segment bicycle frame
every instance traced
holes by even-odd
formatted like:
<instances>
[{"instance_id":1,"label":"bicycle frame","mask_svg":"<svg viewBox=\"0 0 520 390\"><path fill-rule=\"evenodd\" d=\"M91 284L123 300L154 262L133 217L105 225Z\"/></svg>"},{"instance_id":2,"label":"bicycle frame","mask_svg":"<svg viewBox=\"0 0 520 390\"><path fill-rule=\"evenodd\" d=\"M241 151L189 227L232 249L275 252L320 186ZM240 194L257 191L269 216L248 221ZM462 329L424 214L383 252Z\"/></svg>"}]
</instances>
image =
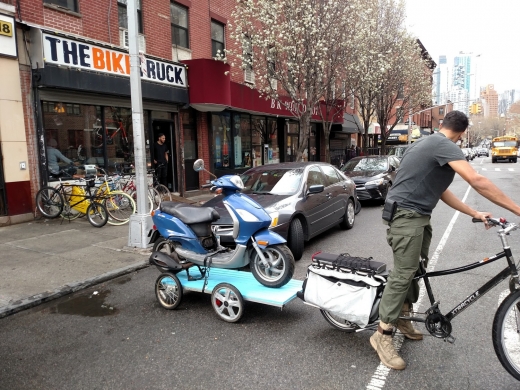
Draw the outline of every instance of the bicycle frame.
<instances>
[{"instance_id":1,"label":"bicycle frame","mask_svg":"<svg viewBox=\"0 0 520 390\"><path fill-rule=\"evenodd\" d=\"M493 288L509 276L511 276L513 284L510 284L510 289L514 290L514 284L518 285L520 284L517 267L506 237L513 228L505 228L498 232L503 245L503 251L493 256L468 265L451 269L431 272L426 272L422 260L420 266L421 274L417 275L414 279L423 279L425 286L431 305L430 310L438 304L435 300L429 280L430 277L442 276L460 273L486 265L505 257L508 263L508 267L503 270L490 280L474 292L468 296L445 315L446 319L450 321L463 311L474 303ZM426 323L426 319L418 317L403 317L407 320Z\"/></svg>"}]
</instances>

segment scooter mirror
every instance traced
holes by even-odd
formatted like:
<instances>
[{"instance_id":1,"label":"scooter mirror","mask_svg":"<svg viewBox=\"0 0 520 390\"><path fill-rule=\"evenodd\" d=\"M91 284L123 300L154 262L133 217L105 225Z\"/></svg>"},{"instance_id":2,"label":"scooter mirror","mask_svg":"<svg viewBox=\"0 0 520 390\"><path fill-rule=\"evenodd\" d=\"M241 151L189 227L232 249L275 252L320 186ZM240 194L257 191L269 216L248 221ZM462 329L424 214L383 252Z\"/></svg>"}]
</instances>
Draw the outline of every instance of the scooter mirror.
<instances>
[{"instance_id":1,"label":"scooter mirror","mask_svg":"<svg viewBox=\"0 0 520 390\"><path fill-rule=\"evenodd\" d=\"M198 159L194 162L193 169L197 172L204 170L204 160L202 159Z\"/></svg>"}]
</instances>

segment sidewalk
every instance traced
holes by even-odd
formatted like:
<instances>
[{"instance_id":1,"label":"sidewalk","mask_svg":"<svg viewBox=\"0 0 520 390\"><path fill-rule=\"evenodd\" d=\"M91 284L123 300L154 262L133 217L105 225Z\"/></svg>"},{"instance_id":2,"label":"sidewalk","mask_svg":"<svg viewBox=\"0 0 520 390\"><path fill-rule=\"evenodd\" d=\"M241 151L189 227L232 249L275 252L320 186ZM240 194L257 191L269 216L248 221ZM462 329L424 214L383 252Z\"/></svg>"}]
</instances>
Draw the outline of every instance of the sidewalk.
<instances>
[{"instance_id":1,"label":"sidewalk","mask_svg":"<svg viewBox=\"0 0 520 390\"><path fill-rule=\"evenodd\" d=\"M148 266L148 259L151 249L133 248L127 247L128 241L129 225L117 226L107 225L101 228L92 227L84 217L68 222L60 218L50 220L44 219L0 228L0 318L37 305L44 302ZM187 199L192 202L203 202L214 195L199 195Z\"/></svg>"}]
</instances>

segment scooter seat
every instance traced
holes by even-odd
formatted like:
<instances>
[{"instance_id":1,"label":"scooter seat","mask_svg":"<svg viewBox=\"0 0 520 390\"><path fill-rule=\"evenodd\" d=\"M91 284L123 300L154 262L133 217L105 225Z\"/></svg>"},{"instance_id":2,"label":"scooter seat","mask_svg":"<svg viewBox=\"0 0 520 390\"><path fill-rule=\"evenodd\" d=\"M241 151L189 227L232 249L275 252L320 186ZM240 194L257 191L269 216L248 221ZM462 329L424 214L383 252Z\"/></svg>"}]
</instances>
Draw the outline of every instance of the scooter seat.
<instances>
[{"instance_id":1,"label":"scooter seat","mask_svg":"<svg viewBox=\"0 0 520 390\"><path fill-rule=\"evenodd\" d=\"M215 209L211 207L201 207L186 205L187 206L171 205L163 205L166 203L176 203L174 202L162 202L160 207L161 211L173 216L179 219L186 224L189 225L207 222L212 222L217 221L220 217L219 213Z\"/></svg>"},{"instance_id":2,"label":"scooter seat","mask_svg":"<svg viewBox=\"0 0 520 390\"><path fill-rule=\"evenodd\" d=\"M177 207L182 207L191 206L187 203L181 202L168 201L164 201L162 202L161 202L159 207L160 211L164 212L170 215L172 215L174 209L179 208Z\"/></svg>"}]
</instances>

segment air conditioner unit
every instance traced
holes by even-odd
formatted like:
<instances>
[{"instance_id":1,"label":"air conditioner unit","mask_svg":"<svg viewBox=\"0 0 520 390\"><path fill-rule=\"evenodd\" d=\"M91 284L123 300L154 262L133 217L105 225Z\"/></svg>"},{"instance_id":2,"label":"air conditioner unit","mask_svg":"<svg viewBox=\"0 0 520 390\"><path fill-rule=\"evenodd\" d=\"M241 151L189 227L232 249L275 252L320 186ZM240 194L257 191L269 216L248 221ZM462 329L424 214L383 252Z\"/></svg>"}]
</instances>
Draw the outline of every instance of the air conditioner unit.
<instances>
[{"instance_id":1,"label":"air conditioner unit","mask_svg":"<svg viewBox=\"0 0 520 390\"><path fill-rule=\"evenodd\" d=\"M244 80L245 82L250 84L254 84L254 71L251 69L245 69L244 72Z\"/></svg>"},{"instance_id":2,"label":"air conditioner unit","mask_svg":"<svg viewBox=\"0 0 520 390\"><path fill-rule=\"evenodd\" d=\"M120 46L125 47L123 48L128 48L128 30L126 29L121 29L119 30L120 40ZM145 37L142 33L138 35L139 46L139 50L145 52L146 52L146 42Z\"/></svg>"}]
</instances>

